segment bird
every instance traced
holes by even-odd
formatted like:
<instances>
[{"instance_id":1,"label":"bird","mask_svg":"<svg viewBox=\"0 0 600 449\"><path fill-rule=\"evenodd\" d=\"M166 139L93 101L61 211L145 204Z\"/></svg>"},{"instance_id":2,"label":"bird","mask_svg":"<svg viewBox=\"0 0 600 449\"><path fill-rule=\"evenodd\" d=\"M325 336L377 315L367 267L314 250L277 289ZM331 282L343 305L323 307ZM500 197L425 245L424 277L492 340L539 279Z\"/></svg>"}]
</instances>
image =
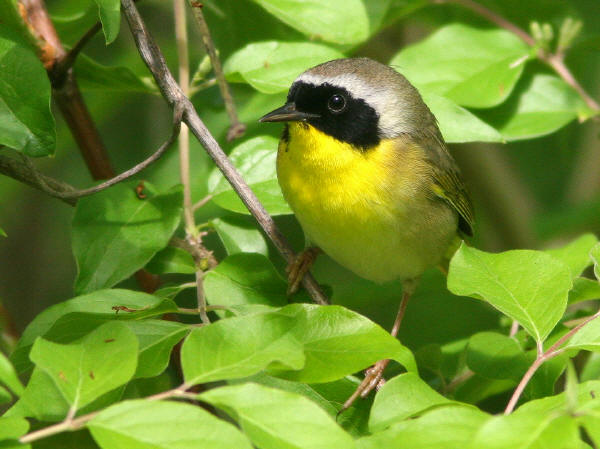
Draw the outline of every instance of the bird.
<instances>
[{"instance_id":1,"label":"bird","mask_svg":"<svg viewBox=\"0 0 600 449\"><path fill-rule=\"evenodd\" d=\"M263 116L259 122L285 122L277 153L277 176L283 195L301 226L307 242L306 248L288 268L289 293L293 293L319 253L323 252L341 265L363 278L379 283L399 279L402 284L402 298L391 333L396 338L409 299L425 269L437 266L447 272L448 261L464 237L473 235L474 215L472 203L458 166L449 152L434 116L415 87L398 70L369 58L337 58L313 67L300 74L292 83L285 104ZM381 360L367 371L364 380L343 406L347 409L358 396L365 397L382 382L383 371L390 360Z\"/></svg>"}]
</instances>

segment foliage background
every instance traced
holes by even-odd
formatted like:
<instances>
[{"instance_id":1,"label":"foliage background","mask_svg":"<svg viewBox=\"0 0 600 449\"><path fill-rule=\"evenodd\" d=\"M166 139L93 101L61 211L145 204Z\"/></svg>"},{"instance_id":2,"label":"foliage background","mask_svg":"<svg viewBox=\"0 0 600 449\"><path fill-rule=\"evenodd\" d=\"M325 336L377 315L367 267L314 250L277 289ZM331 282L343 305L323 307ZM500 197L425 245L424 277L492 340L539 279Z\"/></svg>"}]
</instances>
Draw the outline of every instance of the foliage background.
<instances>
[{"instance_id":1,"label":"foliage background","mask_svg":"<svg viewBox=\"0 0 600 449\"><path fill-rule=\"evenodd\" d=\"M584 232L600 233L600 152L597 121L588 120L581 124L574 120L545 136L504 143L455 143L451 148L473 193L478 224L471 245L485 251L561 246ZM0 225L9 237L0 240L0 299L18 333L44 308L74 296L73 287L76 271L69 232L74 209L5 177L0 177ZM459 341L480 331L497 330L507 334L510 323L486 303L448 293L445 278L435 270L427 273L408 309L399 339L414 352L421 363L446 343ZM79 82L118 172L148 156L170 131L170 112L159 95L93 87L82 75ZM592 97L599 98L600 52L600 3L589 0L489 1L480 2L527 30L531 22L550 23L557 31L567 16L583 22L582 31L568 51L566 63ZM403 47L419 41L452 22L490 29L491 23L456 5L394 0L387 18L389 22L362 44L330 44L346 54L366 56L388 63ZM306 36L272 16L256 3L248 0L207 1L204 10L223 62L248 43L269 40L293 42L306 41ZM316 264L314 275L333 292L332 302L362 313L388 329L392 323L400 292L399 283L376 285L357 278L324 256ZM48 175L82 187L92 181L58 112L56 156L38 160L35 165ZM244 141L267 133L278 139L280 127L260 125L255 120L284 101L285 91L267 96L242 83L231 83L242 121L249 126ZM93 1L60 0L47 3L63 43L71 46L97 19L97 10ZM125 66L141 77L149 76L135 49L127 27L123 22L117 40L107 47L100 32L83 52L98 62L112 66ZM144 0L138 6L173 70L177 66L171 2ZM210 130L227 151L240 142L226 143L225 134L229 125L218 90L214 87L194 95L193 102ZM141 175L161 192L180 182L177 154L174 149ZM198 143L192 139L192 194L197 201L208 193L208 178L214 166ZM477 402L488 412L502 411L512 391L506 389L479 399L480 384L471 383L461 400ZM282 214L275 219L298 251L303 246L302 232L292 216ZM219 217L234 218L250 225L252 221L210 203L196 214L198 224ZM193 19L189 17L191 67L197 67L204 55ZM526 89L527 76L534 73L553 73L540 62L530 61L514 90ZM207 235L206 244L221 261L226 253L215 233ZM271 245L267 251L275 267L283 273L283 262ZM194 304L194 294L185 292L179 299L182 305ZM434 385L436 375L426 370L421 374ZM123 281L119 286L137 289L134 280ZM478 111L479 116L494 122L493 113ZM166 280L176 281L181 278L167 275Z\"/></svg>"}]
</instances>

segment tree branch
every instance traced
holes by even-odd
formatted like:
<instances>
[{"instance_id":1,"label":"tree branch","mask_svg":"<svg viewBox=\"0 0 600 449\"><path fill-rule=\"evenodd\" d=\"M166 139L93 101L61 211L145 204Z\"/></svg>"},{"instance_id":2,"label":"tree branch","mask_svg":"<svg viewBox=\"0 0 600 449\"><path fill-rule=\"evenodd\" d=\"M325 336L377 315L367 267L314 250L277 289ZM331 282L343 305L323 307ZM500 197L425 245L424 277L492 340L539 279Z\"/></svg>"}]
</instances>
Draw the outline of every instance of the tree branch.
<instances>
[{"instance_id":1,"label":"tree branch","mask_svg":"<svg viewBox=\"0 0 600 449\"><path fill-rule=\"evenodd\" d=\"M183 119L237 193L242 201L288 263L292 262L295 256L292 249L258 199L229 160L212 135L201 120L189 99L182 92L169 70L162 54L149 34L133 0L121 0L123 12L128 22L139 52L155 79L163 96L171 106L181 102L184 112ZM308 274L304 277L303 284L315 302L322 304L327 304L325 296L312 276Z\"/></svg>"},{"instance_id":2,"label":"tree branch","mask_svg":"<svg viewBox=\"0 0 600 449\"><path fill-rule=\"evenodd\" d=\"M201 33L203 42L210 59L219 87L231 125L227 133L227 140L231 141L242 136L246 130L246 125L240 122L236 110L234 101L228 84L226 81L220 60L217 54L214 43L202 11L203 5L201 2L194 0L188 0L191 6L199 28Z\"/></svg>"},{"instance_id":3,"label":"tree branch","mask_svg":"<svg viewBox=\"0 0 600 449\"><path fill-rule=\"evenodd\" d=\"M600 310L594 314L588 317L564 335L549 348L543 352L538 349L538 354L534 362L529 368L517 386L510 399L504 412L505 415L511 413L514 409L525 388L537 370L544 362L561 354L565 349L560 347L567 342L571 338L582 328L590 322L599 317L600 317Z\"/></svg>"}]
</instances>

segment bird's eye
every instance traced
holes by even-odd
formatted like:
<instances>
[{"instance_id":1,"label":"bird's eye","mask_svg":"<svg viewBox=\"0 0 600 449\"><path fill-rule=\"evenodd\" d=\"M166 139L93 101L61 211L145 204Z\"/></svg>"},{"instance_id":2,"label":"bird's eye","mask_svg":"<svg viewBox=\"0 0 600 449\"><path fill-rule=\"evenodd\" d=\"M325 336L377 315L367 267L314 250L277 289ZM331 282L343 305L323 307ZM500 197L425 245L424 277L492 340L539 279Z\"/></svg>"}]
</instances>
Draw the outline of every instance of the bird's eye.
<instances>
[{"instance_id":1,"label":"bird's eye","mask_svg":"<svg viewBox=\"0 0 600 449\"><path fill-rule=\"evenodd\" d=\"M327 105L330 111L335 112L333 113L338 113L344 110L346 106L346 100L343 96L338 94L335 94L329 98Z\"/></svg>"}]
</instances>

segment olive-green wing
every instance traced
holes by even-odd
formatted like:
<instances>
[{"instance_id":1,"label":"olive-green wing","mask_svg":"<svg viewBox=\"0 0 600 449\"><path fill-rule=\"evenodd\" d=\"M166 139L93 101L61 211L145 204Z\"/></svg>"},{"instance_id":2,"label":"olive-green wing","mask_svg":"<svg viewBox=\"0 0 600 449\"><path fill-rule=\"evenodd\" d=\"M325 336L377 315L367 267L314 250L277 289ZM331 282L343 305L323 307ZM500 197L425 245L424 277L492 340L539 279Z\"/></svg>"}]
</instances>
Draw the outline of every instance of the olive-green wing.
<instances>
[{"instance_id":1,"label":"olive-green wing","mask_svg":"<svg viewBox=\"0 0 600 449\"><path fill-rule=\"evenodd\" d=\"M424 138L425 147L426 153L432 164L433 170L433 179L432 190L435 195L450 204L452 208L456 210L459 216L459 230L465 234L471 236L473 235L474 215L473 206L466 186L462 179L459 168L449 152L439 132L435 132Z\"/></svg>"}]
</instances>

